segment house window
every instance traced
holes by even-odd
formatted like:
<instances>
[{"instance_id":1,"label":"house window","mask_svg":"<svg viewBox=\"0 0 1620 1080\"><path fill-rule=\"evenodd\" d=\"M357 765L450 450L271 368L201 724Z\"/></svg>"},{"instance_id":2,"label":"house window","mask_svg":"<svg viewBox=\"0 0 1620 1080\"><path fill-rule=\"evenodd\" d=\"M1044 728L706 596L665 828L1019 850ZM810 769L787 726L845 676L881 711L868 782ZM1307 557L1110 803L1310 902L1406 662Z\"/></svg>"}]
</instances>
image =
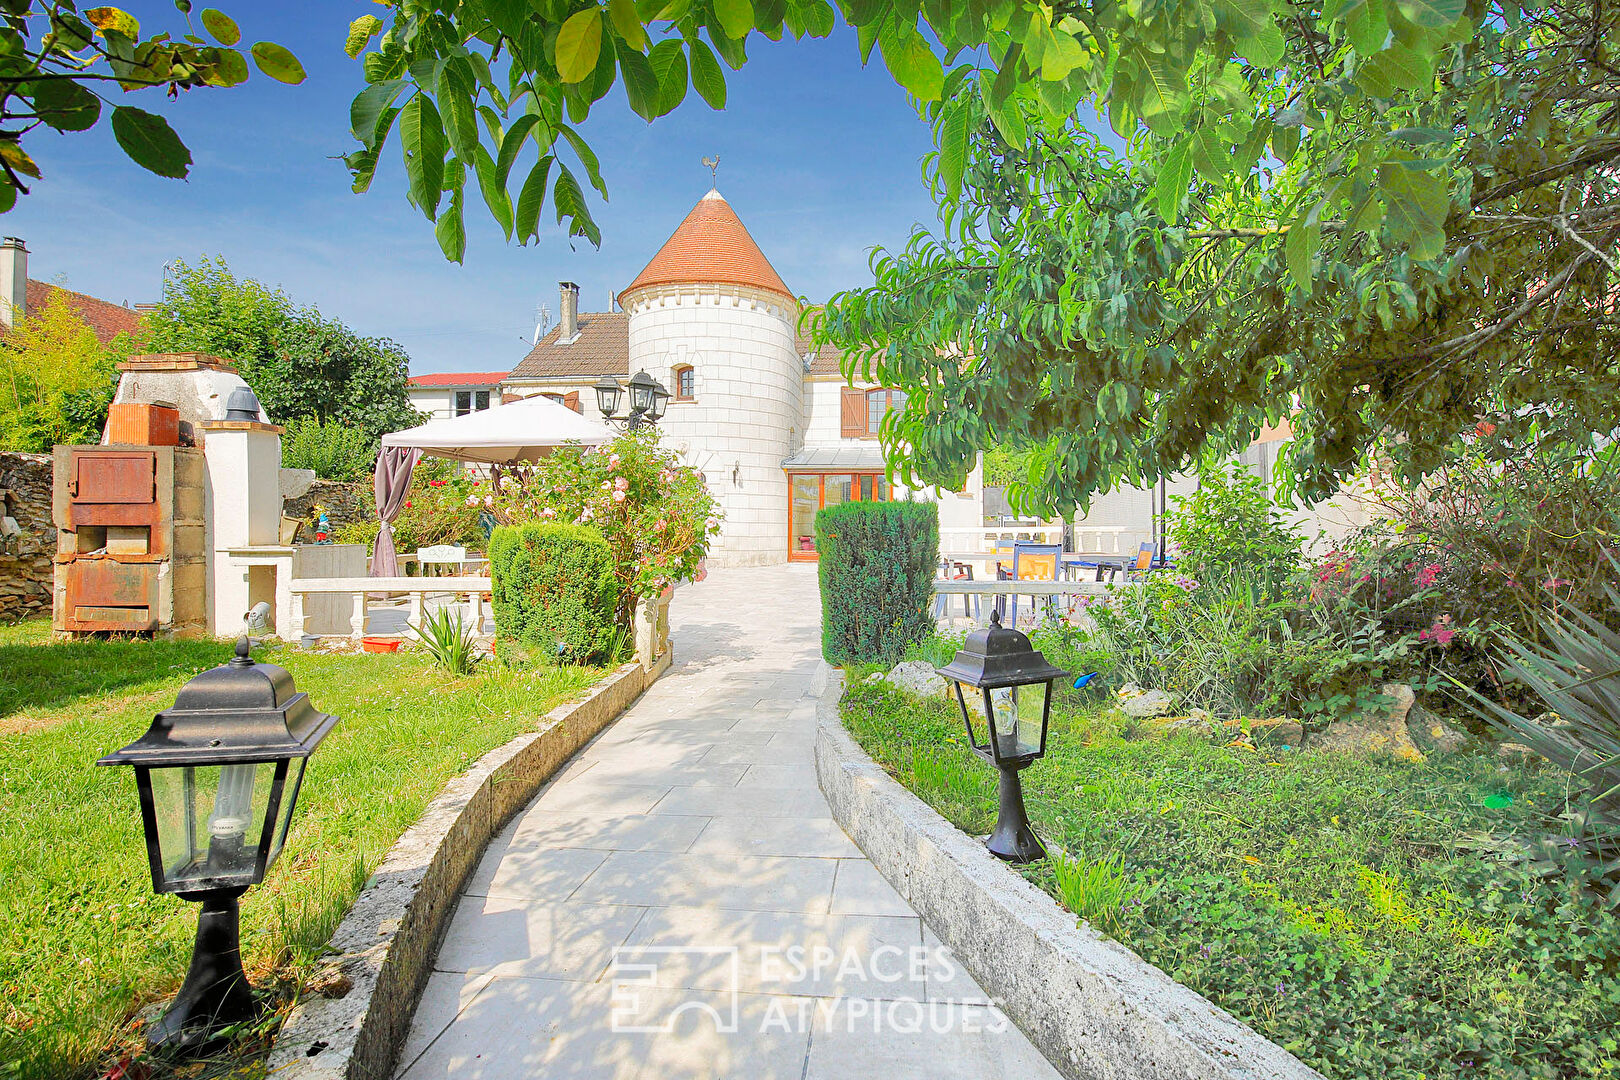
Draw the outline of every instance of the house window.
<instances>
[{"instance_id":1,"label":"house window","mask_svg":"<svg viewBox=\"0 0 1620 1080\"><path fill-rule=\"evenodd\" d=\"M797 473L791 476L790 513L790 559L816 559L814 519L818 509L852 501L888 501L892 494L884 474Z\"/></svg>"},{"instance_id":2,"label":"house window","mask_svg":"<svg viewBox=\"0 0 1620 1080\"><path fill-rule=\"evenodd\" d=\"M876 389L866 393L867 415L867 433L870 437L878 435L883 417L889 410L902 408L905 400L905 392L898 390Z\"/></svg>"},{"instance_id":3,"label":"house window","mask_svg":"<svg viewBox=\"0 0 1620 1080\"><path fill-rule=\"evenodd\" d=\"M846 387L841 389L840 414L840 434L842 438L874 438L878 436L883 417L888 411L902 407L907 397L903 391L883 388L866 390L860 388Z\"/></svg>"},{"instance_id":4,"label":"house window","mask_svg":"<svg viewBox=\"0 0 1620 1080\"><path fill-rule=\"evenodd\" d=\"M490 392L486 390L480 391L458 391L455 395L455 415L459 417L474 411L481 411L490 408Z\"/></svg>"},{"instance_id":5,"label":"house window","mask_svg":"<svg viewBox=\"0 0 1620 1080\"><path fill-rule=\"evenodd\" d=\"M558 404L564 404L564 396L559 393L543 393L541 396Z\"/></svg>"},{"instance_id":6,"label":"house window","mask_svg":"<svg viewBox=\"0 0 1620 1080\"><path fill-rule=\"evenodd\" d=\"M690 401L695 399L695 375L693 367L689 365L683 365L675 368L672 374L675 387L675 399L679 401Z\"/></svg>"}]
</instances>

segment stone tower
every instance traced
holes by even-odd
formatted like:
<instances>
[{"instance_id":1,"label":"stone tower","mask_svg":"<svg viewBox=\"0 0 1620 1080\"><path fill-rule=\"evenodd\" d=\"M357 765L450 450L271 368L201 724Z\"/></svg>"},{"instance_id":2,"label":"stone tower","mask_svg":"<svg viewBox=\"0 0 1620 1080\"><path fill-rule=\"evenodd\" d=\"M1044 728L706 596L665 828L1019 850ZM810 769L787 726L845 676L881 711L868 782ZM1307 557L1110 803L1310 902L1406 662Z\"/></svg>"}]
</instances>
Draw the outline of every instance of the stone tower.
<instances>
[{"instance_id":1,"label":"stone tower","mask_svg":"<svg viewBox=\"0 0 1620 1080\"><path fill-rule=\"evenodd\" d=\"M713 189L702 198L649 263L618 298L628 317L629 372L646 370L675 394L660 426L666 443L702 472L726 515L722 531L710 554L718 565L753 565L785 561L788 548L789 488L782 464L802 440L804 367L795 347L798 303L725 199ZM685 368L691 393L681 394Z\"/></svg>"}]
</instances>

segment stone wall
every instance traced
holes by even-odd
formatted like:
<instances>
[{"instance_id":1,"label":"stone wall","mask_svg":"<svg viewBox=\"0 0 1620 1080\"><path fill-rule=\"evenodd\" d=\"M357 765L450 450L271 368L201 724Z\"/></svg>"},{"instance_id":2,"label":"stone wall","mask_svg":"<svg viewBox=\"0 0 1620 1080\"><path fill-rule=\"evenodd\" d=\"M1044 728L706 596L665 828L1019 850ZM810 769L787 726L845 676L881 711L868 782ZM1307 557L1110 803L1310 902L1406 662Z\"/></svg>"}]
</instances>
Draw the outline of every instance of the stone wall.
<instances>
[{"instance_id":1,"label":"stone wall","mask_svg":"<svg viewBox=\"0 0 1620 1080\"><path fill-rule=\"evenodd\" d=\"M50 455L0 452L0 496L5 502L4 513L16 519L22 535L0 537L0 624L35 614L49 614L51 606L54 571L52 559L57 541L51 513L52 495L52 465Z\"/></svg>"},{"instance_id":2,"label":"stone wall","mask_svg":"<svg viewBox=\"0 0 1620 1080\"><path fill-rule=\"evenodd\" d=\"M374 509L371 483L315 479L302 491L297 490L303 485L296 485L290 490L284 485L283 515L298 518L306 522L306 528L300 536L300 542L309 543L315 539L309 523L314 519L313 507L319 505L326 509L330 523L335 530L347 524L374 520ZM284 477L292 470L283 470Z\"/></svg>"}]
</instances>

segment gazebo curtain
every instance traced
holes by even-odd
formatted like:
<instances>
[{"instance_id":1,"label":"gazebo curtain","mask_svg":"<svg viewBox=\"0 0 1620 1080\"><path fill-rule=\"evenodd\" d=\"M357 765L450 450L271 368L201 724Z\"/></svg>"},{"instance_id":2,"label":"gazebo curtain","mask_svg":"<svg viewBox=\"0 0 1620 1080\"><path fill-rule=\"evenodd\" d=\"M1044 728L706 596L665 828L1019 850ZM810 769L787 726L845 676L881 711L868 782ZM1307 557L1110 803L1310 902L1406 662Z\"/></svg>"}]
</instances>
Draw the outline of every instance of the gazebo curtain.
<instances>
[{"instance_id":1,"label":"gazebo curtain","mask_svg":"<svg viewBox=\"0 0 1620 1080\"><path fill-rule=\"evenodd\" d=\"M407 498L415 465L421 455L421 449L402 447L384 447L379 454L374 479L374 492L380 526L371 563L370 576L393 577L399 574L398 562L390 523L397 519Z\"/></svg>"}]
</instances>

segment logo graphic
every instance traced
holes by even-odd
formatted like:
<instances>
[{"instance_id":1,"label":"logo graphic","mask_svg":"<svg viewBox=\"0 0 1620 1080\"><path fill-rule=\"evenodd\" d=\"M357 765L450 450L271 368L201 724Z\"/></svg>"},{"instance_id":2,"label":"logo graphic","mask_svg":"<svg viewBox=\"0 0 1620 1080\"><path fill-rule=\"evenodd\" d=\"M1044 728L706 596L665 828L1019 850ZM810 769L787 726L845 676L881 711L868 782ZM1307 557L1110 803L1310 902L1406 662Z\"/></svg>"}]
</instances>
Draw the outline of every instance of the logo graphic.
<instances>
[{"instance_id":1,"label":"logo graphic","mask_svg":"<svg viewBox=\"0 0 1620 1080\"><path fill-rule=\"evenodd\" d=\"M614 948L610 974L612 1008L610 1029L616 1033L672 1033L682 1013L708 1014L719 1034L737 1033L739 1025L740 956L738 946L652 946L627 945ZM659 974L684 968L713 973L720 987L698 999L693 992L660 985Z\"/></svg>"}]
</instances>

